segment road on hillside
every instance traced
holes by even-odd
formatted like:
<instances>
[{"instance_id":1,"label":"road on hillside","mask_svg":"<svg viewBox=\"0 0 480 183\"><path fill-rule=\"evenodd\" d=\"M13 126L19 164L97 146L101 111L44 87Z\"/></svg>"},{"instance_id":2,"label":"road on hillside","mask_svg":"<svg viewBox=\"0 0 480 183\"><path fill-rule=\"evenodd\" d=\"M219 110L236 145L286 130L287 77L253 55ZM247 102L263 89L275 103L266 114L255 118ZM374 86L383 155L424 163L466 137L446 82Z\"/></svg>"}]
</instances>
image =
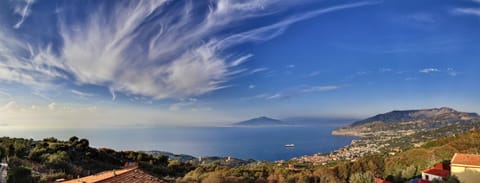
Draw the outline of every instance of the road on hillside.
<instances>
[{"instance_id":1,"label":"road on hillside","mask_svg":"<svg viewBox=\"0 0 480 183\"><path fill-rule=\"evenodd\" d=\"M8 165L7 164L2 162L1 164L0 162L0 183L6 183L7 169Z\"/></svg>"}]
</instances>

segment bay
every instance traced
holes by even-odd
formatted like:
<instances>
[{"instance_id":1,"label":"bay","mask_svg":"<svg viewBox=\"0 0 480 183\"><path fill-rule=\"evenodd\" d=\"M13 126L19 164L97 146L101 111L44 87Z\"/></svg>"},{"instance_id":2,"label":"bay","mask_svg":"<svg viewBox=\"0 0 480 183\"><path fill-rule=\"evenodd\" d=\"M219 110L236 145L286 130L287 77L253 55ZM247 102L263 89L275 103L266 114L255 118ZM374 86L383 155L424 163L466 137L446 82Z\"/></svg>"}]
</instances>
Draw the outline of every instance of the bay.
<instances>
[{"instance_id":1,"label":"bay","mask_svg":"<svg viewBox=\"0 0 480 183\"><path fill-rule=\"evenodd\" d=\"M317 153L325 153L330 152L349 144L355 137L335 136L331 135L331 131L335 127L325 126L306 126L290 127L166 127L144 128L104 128L92 129L80 128L58 129L11 129L4 127L0 129L0 136L31 138L38 140L49 137L54 137L63 140L68 140L69 137L74 136L88 139L92 147L105 147L117 150L157 150L171 152L178 154L186 154L198 157L211 156L220 156L224 157L229 156L245 159L265 160L272 161L281 159L286 160L304 155L309 155ZM295 148L286 148L284 144L295 144Z\"/></svg>"}]
</instances>

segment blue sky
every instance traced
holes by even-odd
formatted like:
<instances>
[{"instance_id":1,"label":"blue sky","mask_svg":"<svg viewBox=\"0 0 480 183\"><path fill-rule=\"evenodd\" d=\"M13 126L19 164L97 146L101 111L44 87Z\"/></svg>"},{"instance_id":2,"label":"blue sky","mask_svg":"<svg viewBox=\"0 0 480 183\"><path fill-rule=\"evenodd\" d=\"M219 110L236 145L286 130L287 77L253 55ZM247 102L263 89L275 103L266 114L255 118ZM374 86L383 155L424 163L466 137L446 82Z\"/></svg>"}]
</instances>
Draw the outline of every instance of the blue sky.
<instances>
[{"instance_id":1,"label":"blue sky","mask_svg":"<svg viewBox=\"0 0 480 183\"><path fill-rule=\"evenodd\" d=\"M433 108L447 106L463 111L480 112L479 78L480 56L480 0L443 1L439 0L409 1L320 1L309 0L289 1L274 0L146 1L58 1L12 0L0 2L0 118L2 126L15 127L71 127L157 125L207 125L224 124L263 115L277 118L300 117L349 117L360 118L397 109Z\"/></svg>"}]
</instances>

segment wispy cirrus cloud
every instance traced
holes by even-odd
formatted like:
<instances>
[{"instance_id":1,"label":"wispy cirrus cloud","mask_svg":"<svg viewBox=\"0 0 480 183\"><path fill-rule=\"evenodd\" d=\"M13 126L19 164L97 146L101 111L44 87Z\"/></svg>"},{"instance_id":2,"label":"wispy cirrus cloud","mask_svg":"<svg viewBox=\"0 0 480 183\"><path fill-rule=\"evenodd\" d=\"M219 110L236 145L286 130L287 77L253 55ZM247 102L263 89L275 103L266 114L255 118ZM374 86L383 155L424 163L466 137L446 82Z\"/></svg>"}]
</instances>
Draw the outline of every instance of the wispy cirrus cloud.
<instances>
[{"instance_id":1,"label":"wispy cirrus cloud","mask_svg":"<svg viewBox=\"0 0 480 183\"><path fill-rule=\"evenodd\" d=\"M52 42L45 47L6 31L0 32L0 61L0 80L20 83L37 87L48 84L56 84L60 81L97 85L106 87L112 96L112 101L117 98L116 92L152 97L156 99L193 97L223 88L228 80L238 73L237 67L248 60L252 55L248 54L232 57L226 50L232 47L251 42L265 41L282 34L291 24L323 14L342 10L375 4L374 2L361 2L331 6L287 17L277 22L252 28L243 28L237 26L255 17L262 17L277 13L303 1L257 0L239 1L219 0L208 3L197 1L140 1L117 2L111 6L99 6L85 10L91 15L84 19L72 18L67 9L56 13L60 20L51 24L58 25L58 34L63 44ZM29 0L21 13L22 19L14 27L20 27L28 15L33 1ZM258 68L250 72L260 72Z\"/></svg>"},{"instance_id":2,"label":"wispy cirrus cloud","mask_svg":"<svg viewBox=\"0 0 480 183\"><path fill-rule=\"evenodd\" d=\"M468 7L463 7L459 8L456 8L452 9L452 12L455 14L465 15L469 15L480 16L480 7L474 7L476 8ZM480 3L480 0L472 0L472 2Z\"/></svg>"},{"instance_id":3,"label":"wispy cirrus cloud","mask_svg":"<svg viewBox=\"0 0 480 183\"><path fill-rule=\"evenodd\" d=\"M321 92L335 90L340 88L340 86L331 85L329 86L319 86L307 87L301 90L301 92L305 93L316 92Z\"/></svg>"},{"instance_id":4,"label":"wispy cirrus cloud","mask_svg":"<svg viewBox=\"0 0 480 183\"><path fill-rule=\"evenodd\" d=\"M16 14L17 14L21 17L18 21L14 26L15 30L16 29L20 28L23 23L28 16L29 16L31 10L31 5L36 1L32 0L18 0L17 4L14 10Z\"/></svg>"},{"instance_id":5,"label":"wispy cirrus cloud","mask_svg":"<svg viewBox=\"0 0 480 183\"><path fill-rule=\"evenodd\" d=\"M14 109L14 107L15 109L17 104L16 101L9 101L9 102L0 107L0 111L5 111L7 112Z\"/></svg>"},{"instance_id":6,"label":"wispy cirrus cloud","mask_svg":"<svg viewBox=\"0 0 480 183\"><path fill-rule=\"evenodd\" d=\"M421 73L427 74L431 73L440 72L440 69L434 68L425 68L418 71Z\"/></svg>"},{"instance_id":7,"label":"wispy cirrus cloud","mask_svg":"<svg viewBox=\"0 0 480 183\"><path fill-rule=\"evenodd\" d=\"M12 95L9 93L4 91L0 91L0 96L2 96L8 99L13 99Z\"/></svg>"},{"instance_id":8,"label":"wispy cirrus cloud","mask_svg":"<svg viewBox=\"0 0 480 183\"><path fill-rule=\"evenodd\" d=\"M81 97L90 97L95 96L95 94L84 92L72 89L71 91L72 93Z\"/></svg>"},{"instance_id":9,"label":"wispy cirrus cloud","mask_svg":"<svg viewBox=\"0 0 480 183\"><path fill-rule=\"evenodd\" d=\"M437 68L427 68L419 70L419 72L424 74L439 73L444 73L448 75L454 77L452 76L456 76L460 73L459 72L452 68L447 68L442 70Z\"/></svg>"},{"instance_id":10,"label":"wispy cirrus cloud","mask_svg":"<svg viewBox=\"0 0 480 183\"><path fill-rule=\"evenodd\" d=\"M270 100L281 99L285 99L309 93L324 92L336 90L337 90L343 87L342 86L332 85L327 85L323 86L300 86L283 90L279 92L271 94L263 94L257 95L253 97L249 97L248 99L259 99Z\"/></svg>"},{"instance_id":11,"label":"wispy cirrus cloud","mask_svg":"<svg viewBox=\"0 0 480 183\"><path fill-rule=\"evenodd\" d=\"M457 8L453 9L453 12L457 14L461 14L470 15L480 16L480 8Z\"/></svg>"}]
</instances>

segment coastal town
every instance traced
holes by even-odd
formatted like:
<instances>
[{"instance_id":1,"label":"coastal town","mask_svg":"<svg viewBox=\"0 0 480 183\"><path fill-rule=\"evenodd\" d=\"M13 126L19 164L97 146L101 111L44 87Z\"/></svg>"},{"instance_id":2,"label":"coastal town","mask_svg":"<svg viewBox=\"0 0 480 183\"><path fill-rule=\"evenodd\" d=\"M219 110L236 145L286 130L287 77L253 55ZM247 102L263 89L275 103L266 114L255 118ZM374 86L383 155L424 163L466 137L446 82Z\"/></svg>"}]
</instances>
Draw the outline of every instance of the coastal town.
<instances>
[{"instance_id":1,"label":"coastal town","mask_svg":"<svg viewBox=\"0 0 480 183\"><path fill-rule=\"evenodd\" d=\"M310 163L314 165L325 165L337 161L349 161L353 162L365 156L379 153L383 153L392 156L398 153L413 147L414 148L420 147L428 141L438 137L456 136L457 135L480 128L479 123L467 123L469 124L457 125L451 125L437 129L398 130L398 131L393 130L372 132L363 135L357 139L352 140L351 144L345 146L339 149L329 153L318 153L311 155L306 155L299 157L292 158L292 160L301 163Z\"/></svg>"}]
</instances>

